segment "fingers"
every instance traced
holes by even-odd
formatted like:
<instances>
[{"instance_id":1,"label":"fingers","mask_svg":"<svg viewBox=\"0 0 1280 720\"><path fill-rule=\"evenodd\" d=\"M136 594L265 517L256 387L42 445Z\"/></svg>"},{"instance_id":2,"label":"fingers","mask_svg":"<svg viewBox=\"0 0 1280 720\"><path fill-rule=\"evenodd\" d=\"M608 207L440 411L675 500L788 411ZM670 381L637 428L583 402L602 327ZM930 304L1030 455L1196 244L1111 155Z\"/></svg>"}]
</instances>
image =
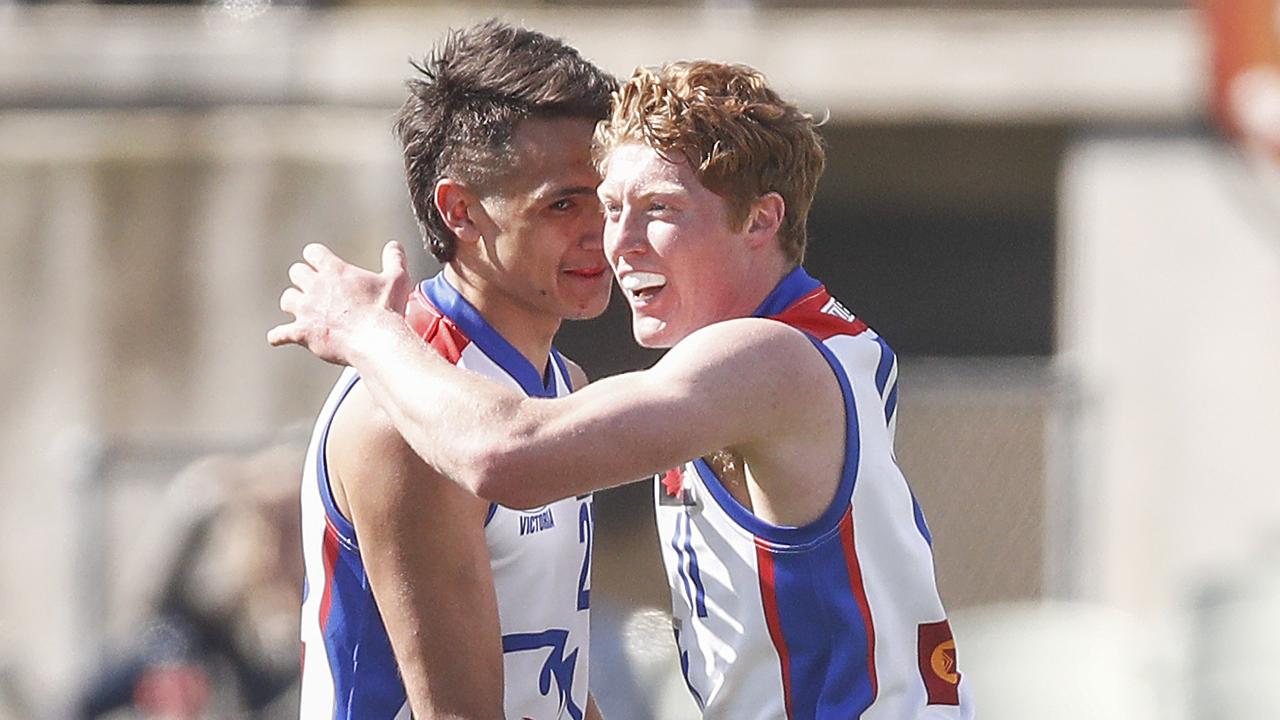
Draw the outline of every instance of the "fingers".
<instances>
[{"instance_id":1,"label":"fingers","mask_svg":"<svg viewBox=\"0 0 1280 720\"><path fill-rule=\"evenodd\" d=\"M316 276L316 271L312 266L306 263L295 263L288 269L288 276L293 285L303 290L306 290L312 287L312 282Z\"/></svg>"},{"instance_id":2,"label":"fingers","mask_svg":"<svg viewBox=\"0 0 1280 720\"><path fill-rule=\"evenodd\" d=\"M303 248L302 256L305 261L317 269L321 269L339 259L330 249L323 245L318 243L310 243Z\"/></svg>"},{"instance_id":3,"label":"fingers","mask_svg":"<svg viewBox=\"0 0 1280 720\"><path fill-rule=\"evenodd\" d=\"M303 292L296 287L290 286L284 290L280 298L279 305L281 310L296 316L298 306L303 297Z\"/></svg>"},{"instance_id":4,"label":"fingers","mask_svg":"<svg viewBox=\"0 0 1280 720\"><path fill-rule=\"evenodd\" d=\"M304 293L297 288L292 286L285 289L281 295L279 303L280 309L296 317L290 322L281 324L269 330L267 334L267 342L272 346L279 346L289 344L305 345L306 337L302 326L299 322L297 317L300 304L304 297Z\"/></svg>"},{"instance_id":5,"label":"fingers","mask_svg":"<svg viewBox=\"0 0 1280 720\"><path fill-rule=\"evenodd\" d=\"M269 345L277 347L288 344L300 342L300 335L292 323L287 323L271 328L268 332L266 338Z\"/></svg>"},{"instance_id":6,"label":"fingers","mask_svg":"<svg viewBox=\"0 0 1280 720\"><path fill-rule=\"evenodd\" d=\"M404 248L398 241L392 240L385 245L382 251L382 275L392 277L407 273L407 256Z\"/></svg>"}]
</instances>

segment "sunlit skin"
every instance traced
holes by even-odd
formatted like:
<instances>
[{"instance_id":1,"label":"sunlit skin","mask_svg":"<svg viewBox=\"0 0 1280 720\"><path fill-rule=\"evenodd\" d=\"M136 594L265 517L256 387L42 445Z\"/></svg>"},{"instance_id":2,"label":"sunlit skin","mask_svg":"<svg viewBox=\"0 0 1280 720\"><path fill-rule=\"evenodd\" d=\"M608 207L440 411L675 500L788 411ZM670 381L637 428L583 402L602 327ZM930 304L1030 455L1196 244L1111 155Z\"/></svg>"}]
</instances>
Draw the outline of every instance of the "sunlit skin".
<instances>
[{"instance_id":1,"label":"sunlit skin","mask_svg":"<svg viewBox=\"0 0 1280 720\"><path fill-rule=\"evenodd\" d=\"M594 124L589 120L532 118L520 122L511 141L517 158L514 169L492 188L476 190L448 179L437 184L435 198L438 210L458 237L458 262L448 264L445 275L497 330L537 366L545 363L551 340L562 319L586 319L600 315L607 306L612 280L602 251L602 218L596 190L600 178L590 159L589 142Z\"/></svg>"},{"instance_id":2,"label":"sunlit skin","mask_svg":"<svg viewBox=\"0 0 1280 720\"><path fill-rule=\"evenodd\" d=\"M604 242L606 255L633 313L633 333L638 343L647 347L670 347L697 329L719 321L750 315L787 268L779 252L759 252L761 243L777 241L759 230L762 212L782 216L781 198L772 192L755 204L740 227L731 226L727 201L700 183L693 169L682 159L671 160L645 144L626 144L614 149L606 161L605 175L598 192L605 211Z\"/></svg>"}]
</instances>

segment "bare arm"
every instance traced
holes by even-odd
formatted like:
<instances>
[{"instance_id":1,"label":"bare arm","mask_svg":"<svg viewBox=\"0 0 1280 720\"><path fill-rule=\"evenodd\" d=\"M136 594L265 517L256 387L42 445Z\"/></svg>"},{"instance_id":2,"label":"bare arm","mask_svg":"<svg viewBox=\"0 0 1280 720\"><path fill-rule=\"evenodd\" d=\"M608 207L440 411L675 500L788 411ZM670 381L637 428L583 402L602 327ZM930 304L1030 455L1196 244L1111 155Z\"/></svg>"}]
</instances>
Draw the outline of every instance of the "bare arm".
<instances>
[{"instance_id":1,"label":"bare arm","mask_svg":"<svg viewBox=\"0 0 1280 720\"><path fill-rule=\"evenodd\" d=\"M273 330L268 339L275 344L300 343L325 359L358 367L371 393L413 448L435 469L482 497L515 507L529 507L657 473L709 452L731 447L750 459L763 448L776 450L794 436L809 433L811 411L830 398L834 378L823 360L800 333L781 324L759 319L735 320L707 327L686 338L650 370L602 379L564 398L529 398L452 366L425 347L382 299L396 275L392 266L377 274L352 267L319 246L308 246L305 256L313 269L291 269L296 288L287 289L280 305L298 319ZM393 253L384 257L384 266L398 262Z\"/></svg>"},{"instance_id":2,"label":"bare arm","mask_svg":"<svg viewBox=\"0 0 1280 720\"><path fill-rule=\"evenodd\" d=\"M484 532L488 504L430 470L404 441L370 397L362 382L354 388L333 419L328 450L330 473L338 503L355 526L366 571L393 648L415 717L456 720L497 719L503 717L503 665L498 613Z\"/></svg>"}]
</instances>

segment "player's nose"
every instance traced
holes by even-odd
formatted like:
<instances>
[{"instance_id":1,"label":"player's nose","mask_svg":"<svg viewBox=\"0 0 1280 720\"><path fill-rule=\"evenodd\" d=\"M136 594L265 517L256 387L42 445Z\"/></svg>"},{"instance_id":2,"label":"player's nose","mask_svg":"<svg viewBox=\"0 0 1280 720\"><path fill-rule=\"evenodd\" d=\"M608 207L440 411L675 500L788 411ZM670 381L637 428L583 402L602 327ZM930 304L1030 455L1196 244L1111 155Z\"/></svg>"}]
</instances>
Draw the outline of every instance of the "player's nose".
<instances>
[{"instance_id":1,"label":"player's nose","mask_svg":"<svg viewBox=\"0 0 1280 720\"><path fill-rule=\"evenodd\" d=\"M647 242L643 220L640 213L631 212L629 209L625 209L614 218L606 221L604 228L604 245L606 254L611 258L620 257L624 255L642 253L647 246Z\"/></svg>"}]
</instances>

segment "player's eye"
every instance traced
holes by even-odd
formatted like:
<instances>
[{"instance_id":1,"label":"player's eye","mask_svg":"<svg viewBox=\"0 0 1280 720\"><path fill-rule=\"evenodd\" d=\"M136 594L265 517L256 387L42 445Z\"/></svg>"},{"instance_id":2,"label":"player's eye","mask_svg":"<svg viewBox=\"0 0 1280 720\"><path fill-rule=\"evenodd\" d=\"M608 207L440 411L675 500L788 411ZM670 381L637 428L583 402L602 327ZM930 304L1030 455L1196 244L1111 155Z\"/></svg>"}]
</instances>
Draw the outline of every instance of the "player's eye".
<instances>
[{"instance_id":1,"label":"player's eye","mask_svg":"<svg viewBox=\"0 0 1280 720\"><path fill-rule=\"evenodd\" d=\"M557 212L565 212L571 210L575 207L575 201L571 198L563 198L551 204L550 209Z\"/></svg>"}]
</instances>

